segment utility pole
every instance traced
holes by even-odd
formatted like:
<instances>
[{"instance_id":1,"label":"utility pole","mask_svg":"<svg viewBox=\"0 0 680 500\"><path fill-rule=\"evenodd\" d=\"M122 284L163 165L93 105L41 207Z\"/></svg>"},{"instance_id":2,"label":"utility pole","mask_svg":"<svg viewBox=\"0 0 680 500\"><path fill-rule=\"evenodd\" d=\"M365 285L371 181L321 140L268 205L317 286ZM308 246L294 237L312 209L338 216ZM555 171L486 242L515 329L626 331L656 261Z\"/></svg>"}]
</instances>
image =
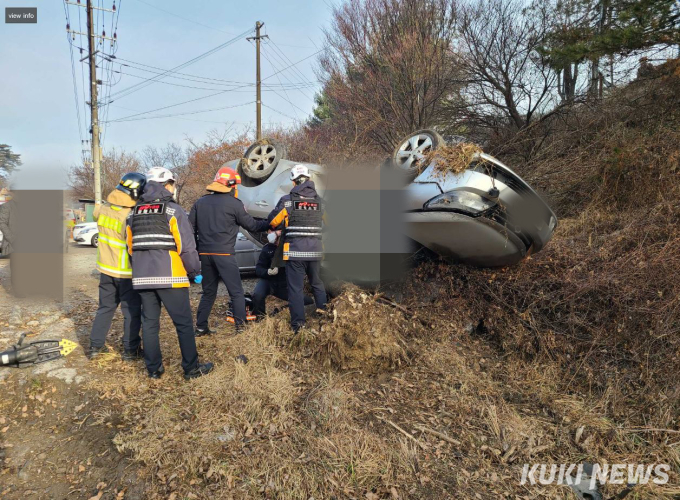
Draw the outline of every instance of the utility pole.
<instances>
[{"instance_id":1,"label":"utility pole","mask_svg":"<svg viewBox=\"0 0 680 500\"><path fill-rule=\"evenodd\" d=\"M100 204L102 200L101 187L101 162L100 135L98 115L98 104L96 72L96 36L94 24L92 0L87 0L87 15L88 55L90 71L90 97L91 119L91 131L92 135L91 148L91 154L94 171L94 181L95 203Z\"/></svg>"},{"instance_id":2,"label":"utility pole","mask_svg":"<svg viewBox=\"0 0 680 500\"><path fill-rule=\"evenodd\" d=\"M256 40L256 140L260 140L262 136L261 109L261 82L260 59L260 39L269 37L267 35L261 36L260 33L261 28L265 24L257 20L255 26L256 36L247 38L249 40Z\"/></svg>"}]
</instances>

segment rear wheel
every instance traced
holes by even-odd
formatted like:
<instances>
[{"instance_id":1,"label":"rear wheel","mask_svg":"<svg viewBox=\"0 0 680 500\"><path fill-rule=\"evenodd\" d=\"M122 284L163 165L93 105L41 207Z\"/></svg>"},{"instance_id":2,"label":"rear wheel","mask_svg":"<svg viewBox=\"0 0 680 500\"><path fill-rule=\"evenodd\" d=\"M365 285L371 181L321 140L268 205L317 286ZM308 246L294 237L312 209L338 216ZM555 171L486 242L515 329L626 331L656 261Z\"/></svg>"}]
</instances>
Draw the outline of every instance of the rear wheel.
<instances>
[{"instance_id":1,"label":"rear wheel","mask_svg":"<svg viewBox=\"0 0 680 500\"><path fill-rule=\"evenodd\" d=\"M415 132L404 139L395 149L393 153L392 159L394 166L400 169L408 176L412 179L416 177L422 168L427 165L420 165L427 154L438 149L444 142L443 138L436 131L429 129L424 129Z\"/></svg>"},{"instance_id":2,"label":"rear wheel","mask_svg":"<svg viewBox=\"0 0 680 500\"><path fill-rule=\"evenodd\" d=\"M92 237L91 244L92 246L96 248L98 247L98 234L96 234Z\"/></svg>"},{"instance_id":3,"label":"rear wheel","mask_svg":"<svg viewBox=\"0 0 680 500\"><path fill-rule=\"evenodd\" d=\"M285 150L284 146L270 139L261 139L250 146L246 151L242 165L242 173L248 178L262 182L268 178L274 171L279 161L285 157Z\"/></svg>"}]
</instances>

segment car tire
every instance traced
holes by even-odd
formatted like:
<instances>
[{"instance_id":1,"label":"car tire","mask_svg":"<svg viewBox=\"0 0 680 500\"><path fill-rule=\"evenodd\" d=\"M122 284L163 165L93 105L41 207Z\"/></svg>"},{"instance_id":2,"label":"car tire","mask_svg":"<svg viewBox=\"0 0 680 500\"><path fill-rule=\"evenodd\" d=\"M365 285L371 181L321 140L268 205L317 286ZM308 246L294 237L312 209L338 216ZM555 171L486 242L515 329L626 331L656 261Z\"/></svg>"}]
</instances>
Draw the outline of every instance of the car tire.
<instances>
[{"instance_id":1,"label":"car tire","mask_svg":"<svg viewBox=\"0 0 680 500\"><path fill-rule=\"evenodd\" d=\"M401 141L394 150L392 157L392 165L396 168L401 170L411 181L420 173L420 165L418 165L418 161L430 152L436 150L445 144L445 142L441 135L432 129L423 129L412 133Z\"/></svg>"},{"instance_id":2,"label":"car tire","mask_svg":"<svg viewBox=\"0 0 680 500\"><path fill-rule=\"evenodd\" d=\"M91 246L98 248L98 234L96 234L92 237L91 242Z\"/></svg>"},{"instance_id":3,"label":"car tire","mask_svg":"<svg viewBox=\"0 0 680 500\"><path fill-rule=\"evenodd\" d=\"M243 174L250 179L263 182L273 173L280 160L285 158L285 147L276 141L264 138L252 144L246 151L244 155L244 160L241 165L241 169Z\"/></svg>"}]
</instances>

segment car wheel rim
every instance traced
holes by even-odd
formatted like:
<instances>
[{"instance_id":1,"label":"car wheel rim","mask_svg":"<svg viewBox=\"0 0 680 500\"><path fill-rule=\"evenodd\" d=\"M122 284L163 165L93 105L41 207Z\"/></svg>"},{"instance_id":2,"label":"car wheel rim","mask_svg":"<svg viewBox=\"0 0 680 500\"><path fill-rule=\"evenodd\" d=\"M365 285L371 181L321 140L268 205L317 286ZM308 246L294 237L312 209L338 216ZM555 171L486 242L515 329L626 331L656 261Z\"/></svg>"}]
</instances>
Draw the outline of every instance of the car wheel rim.
<instances>
[{"instance_id":1,"label":"car wheel rim","mask_svg":"<svg viewBox=\"0 0 680 500\"><path fill-rule=\"evenodd\" d=\"M410 137L401 144L395 156L395 161L398 166L405 170L411 170L417 167L418 163L431 151L433 145L433 141L431 136L427 134L417 134Z\"/></svg>"},{"instance_id":2,"label":"car wheel rim","mask_svg":"<svg viewBox=\"0 0 680 500\"><path fill-rule=\"evenodd\" d=\"M274 163L276 156L276 149L271 145L261 145L252 151L247 158L249 169L253 171L262 171L267 169Z\"/></svg>"}]
</instances>

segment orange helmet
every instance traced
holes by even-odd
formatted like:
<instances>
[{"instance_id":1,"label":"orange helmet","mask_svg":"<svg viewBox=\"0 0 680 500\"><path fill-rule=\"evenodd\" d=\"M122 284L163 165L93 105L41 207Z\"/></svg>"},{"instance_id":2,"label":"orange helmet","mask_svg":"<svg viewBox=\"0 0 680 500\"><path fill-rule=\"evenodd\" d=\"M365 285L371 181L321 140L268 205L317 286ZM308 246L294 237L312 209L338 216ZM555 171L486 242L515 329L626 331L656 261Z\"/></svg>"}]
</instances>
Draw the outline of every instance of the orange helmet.
<instances>
[{"instance_id":1,"label":"orange helmet","mask_svg":"<svg viewBox=\"0 0 680 500\"><path fill-rule=\"evenodd\" d=\"M224 185L228 187L232 187L238 184L241 184L241 178L239 174L233 169L228 167L221 167L218 171L213 181Z\"/></svg>"}]
</instances>

